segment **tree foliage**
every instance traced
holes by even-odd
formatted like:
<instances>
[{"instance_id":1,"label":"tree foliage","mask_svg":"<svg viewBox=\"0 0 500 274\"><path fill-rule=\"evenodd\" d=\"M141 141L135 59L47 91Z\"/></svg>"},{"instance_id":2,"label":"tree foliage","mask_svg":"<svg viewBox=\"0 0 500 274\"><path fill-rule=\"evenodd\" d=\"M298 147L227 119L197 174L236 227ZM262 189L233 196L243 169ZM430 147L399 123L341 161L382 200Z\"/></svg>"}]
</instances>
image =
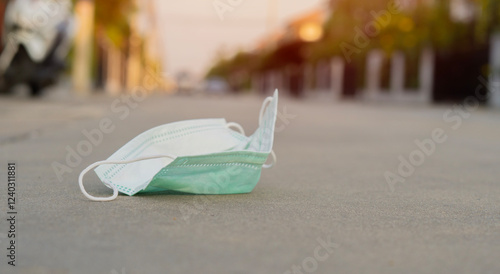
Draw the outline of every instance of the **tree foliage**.
<instances>
[{"instance_id":1,"label":"tree foliage","mask_svg":"<svg viewBox=\"0 0 500 274\"><path fill-rule=\"evenodd\" d=\"M118 47L123 47L127 38L130 34L129 16L137 10L133 0L95 0L95 22L97 31L103 31L108 38Z\"/></svg>"},{"instance_id":2,"label":"tree foliage","mask_svg":"<svg viewBox=\"0 0 500 274\"><path fill-rule=\"evenodd\" d=\"M450 8L450 0L422 1L415 1L413 6L409 7L399 6L398 12L390 12L389 4L393 1L381 0L334 0L328 18L324 24L324 35L320 41L308 45L305 49L307 61L314 62L343 54L341 45L346 43L356 47L359 52L356 56L362 59L365 53L374 48L381 49L389 55L396 50L401 50L412 54L420 51L423 47L432 46L438 51L452 52L484 47L487 43L492 32L500 31L500 0L467 0L475 14L472 19L463 21L452 18ZM271 66L275 59L272 52L262 51L254 59L260 60L260 65L252 64L254 69L265 69ZM234 63L241 67L241 61L227 59L220 62L212 69L220 74L231 73ZM356 35L360 31L370 38L362 48L355 44ZM381 27L374 33L370 34L367 27L375 22ZM386 16L388 12L390 16L388 20ZM394 1L399 4L404 1ZM279 53L279 49L273 52Z\"/></svg>"}]
</instances>

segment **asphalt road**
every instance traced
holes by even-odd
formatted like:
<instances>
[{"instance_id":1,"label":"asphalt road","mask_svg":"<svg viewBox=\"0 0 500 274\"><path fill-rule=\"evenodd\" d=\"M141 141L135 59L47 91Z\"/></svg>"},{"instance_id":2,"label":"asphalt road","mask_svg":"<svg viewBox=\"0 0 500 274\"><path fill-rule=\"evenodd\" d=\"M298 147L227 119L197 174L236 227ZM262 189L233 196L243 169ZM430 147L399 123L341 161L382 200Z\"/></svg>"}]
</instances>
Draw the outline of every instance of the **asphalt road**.
<instances>
[{"instance_id":1,"label":"asphalt road","mask_svg":"<svg viewBox=\"0 0 500 274\"><path fill-rule=\"evenodd\" d=\"M259 184L251 194L211 196L182 195L120 196L115 201L106 203L88 201L80 192L77 181L80 171L93 162L103 160L136 135L155 126L175 121L198 118L222 118L242 124L249 134L256 129L262 96L213 97L153 96L141 102L133 100L128 103L101 96L85 99L60 99L48 98L36 101L20 98L0 97L0 273L378 273L500 273L500 110L483 109L451 112L451 106L418 106L357 103L312 99L301 101L280 97L278 128L274 148L279 159L275 168L263 171ZM52 167L55 162L65 164L68 147L73 150L87 137L81 132L96 130L103 119L111 120L113 128L76 166L58 176ZM8 249L7 169L9 161L16 163L16 268L9 266ZM108 196L111 192L93 175L86 178L89 193ZM415 144L416 139L424 142L423 150ZM386 180L387 171L392 174L390 183Z\"/></svg>"}]
</instances>

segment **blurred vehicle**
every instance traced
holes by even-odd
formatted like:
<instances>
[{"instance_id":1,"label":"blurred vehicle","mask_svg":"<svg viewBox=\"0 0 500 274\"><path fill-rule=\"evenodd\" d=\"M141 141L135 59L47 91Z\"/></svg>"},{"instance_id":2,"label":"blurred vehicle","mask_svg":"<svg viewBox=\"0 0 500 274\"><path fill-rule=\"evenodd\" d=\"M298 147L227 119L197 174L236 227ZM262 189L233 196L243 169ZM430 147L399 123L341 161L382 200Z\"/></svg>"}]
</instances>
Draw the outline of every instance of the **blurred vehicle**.
<instances>
[{"instance_id":1,"label":"blurred vehicle","mask_svg":"<svg viewBox=\"0 0 500 274\"><path fill-rule=\"evenodd\" d=\"M10 0L6 8L2 36L2 46L3 50L0 56L0 93L9 93L15 85L25 83L30 87L31 95L36 96L40 95L43 89L55 83L59 75L65 69L65 59L69 51L74 30L74 19L71 0Z\"/></svg>"},{"instance_id":2,"label":"blurred vehicle","mask_svg":"<svg viewBox=\"0 0 500 274\"><path fill-rule=\"evenodd\" d=\"M191 94L196 88L196 77L191 73L187 71L181 71L176 74L176 81L177 91L181 94Z\"/></svg>"},{"instance_id":3,"label":"blurred vehicle","mask_svg":"<svg viewBox=\"0 0 500 274\"><path fill-rule=\"evenodd\" d=\"M203 91L209 94L225 94L230 92L230 87L228 83L224 78L220 77L210 77L205 80L203 84Z\"/></svg>"}]
</instances>

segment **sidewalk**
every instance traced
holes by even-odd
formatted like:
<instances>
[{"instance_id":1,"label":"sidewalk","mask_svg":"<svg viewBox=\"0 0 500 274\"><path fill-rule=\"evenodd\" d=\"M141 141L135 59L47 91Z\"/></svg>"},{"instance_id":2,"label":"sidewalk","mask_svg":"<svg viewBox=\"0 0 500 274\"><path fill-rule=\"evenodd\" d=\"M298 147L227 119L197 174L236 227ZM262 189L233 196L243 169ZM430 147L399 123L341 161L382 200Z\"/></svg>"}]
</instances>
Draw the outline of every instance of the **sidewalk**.
<instances>
[{"instance_id":1,"label":"sidewalk","mask_svg":"<svg viewBox=\"0 0 500 274\"><path fill-rule=\"evenodd\" d=\"M199 196L187 195L119 196L115 201L107 203L90 202L80 193L77 181L80 171L93 162L103 160L139 133L161 124L194 118L221 118L240 123L249 135L257 128L261 97L252 96L205 97L157 96L129 105L114 98L90 98L88 102L76 100L63 105L57 100L31 100L0 98L0 175L4 181L8 161L17 164L18 224L17 268L6 265L7 240L5 236L8 228L4 220L0 225L0 273L334 273L500 273L500 112L484 109L475 110L455 131L454 124L443 119L450 107L417 107L354 103L340 103L310 100L301 101L280 97L278 127L274 148L279 160L273 169L263 170L260 182L252 193L243 195ZM96 129L104 118L110 119L115 127L71 172L63 174L60 182L51 165L55 162L64 163L68 147L75 148L85 137L82 131ZM386 172L398 173L401 155L406 160L418 147L413 141L431 139L434 129L443 129L448 139L436 147L403 183L395 183L393 193L384 176ZM110 191L93 174L86 177L86 184L93 195L109 195ZM6 184L0 191L0 219L6 220Z\"/></svg>"}]
</instances>

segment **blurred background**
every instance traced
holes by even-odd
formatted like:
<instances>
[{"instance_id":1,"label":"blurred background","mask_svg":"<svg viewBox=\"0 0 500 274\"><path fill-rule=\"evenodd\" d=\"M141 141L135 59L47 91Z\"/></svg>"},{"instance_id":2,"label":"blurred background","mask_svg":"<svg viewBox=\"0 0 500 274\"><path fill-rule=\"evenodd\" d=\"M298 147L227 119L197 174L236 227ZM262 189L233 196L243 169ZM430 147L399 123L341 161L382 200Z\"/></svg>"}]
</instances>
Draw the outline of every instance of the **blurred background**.
<instances>
[{"instance_id":1,"label":"blurred background","mask_svg":"<svg viewBox=\"0 0 500 274\"><path fill-rule=\"evenodd\" d=\"M21 84L35 97L62 85L65 92L75 94L105 93L114 95L134 92L137 88L151 92L192 94L203 93L269 93L276 88L293 97L324 96L334 99L352 98L364 100L398 101L422 103L457 102L474 95L477 85L486 85L490 91L495 90L500 66L500 0L314 0L270 0L266 1L224 0L205 1L113 0L106 1L74 0L2 0L0 6L2 45L0 60L0 87L3 94L13 93ZM499 92L493 92L481 102L500 107Z\"/></svg>"},{"instance_id":2,"label":"blurred background","mask_svg":"<svg viewBox=\"0 0 500 274\"><path fill-rule=\"evenodd\" d=\"M1 47L0 60L0 156L4 160L0 175L12 161L18 165L19 223L19 268L12 268L0 259L0 273L332 273L500 273L500 0L82 0L0 0ZM239 123L249 135L256 131L261 103L275 88L280 90L273 149L278 157L276 168L263 171L258 185L249 195L145 195L134 197L121 196L112 204L91 203L81 193L77 184L80 172L88 165L107 158L140 133L162 124L201 118L221 117ZM97 197L112 195L95 174L84 177L87 190ZM8 253L7 226L0 223L0 250ZM0 190L0 204L11 200L10 192ZM140 149L167 139L156 138L145 140ZM220 177L221 184L240 182L228 181L234 175ZM8 220L6 208L1 210L0 220ZM318 251L325 243L335 248Z\"/></svg>"}]
</instances>

